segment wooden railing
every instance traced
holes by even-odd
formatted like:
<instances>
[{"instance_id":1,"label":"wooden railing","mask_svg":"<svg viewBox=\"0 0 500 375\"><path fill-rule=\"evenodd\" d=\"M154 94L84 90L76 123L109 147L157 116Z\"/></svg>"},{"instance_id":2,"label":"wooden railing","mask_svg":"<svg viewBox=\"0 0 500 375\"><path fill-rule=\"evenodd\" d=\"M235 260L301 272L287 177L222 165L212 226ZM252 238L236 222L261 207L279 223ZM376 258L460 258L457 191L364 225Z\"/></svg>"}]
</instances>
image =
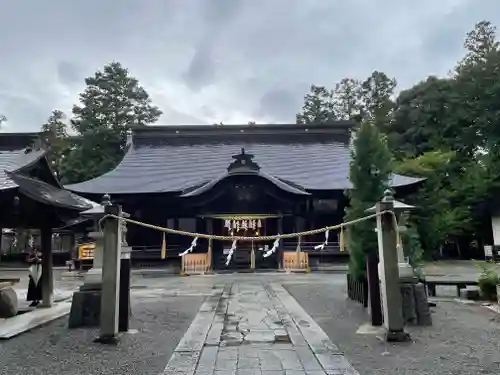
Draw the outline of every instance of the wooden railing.
<instances>
[{"instance_id":1,"label":"wooden railing","mask_svg":"<svg viewBox=\"0 0 500 375\"><path fill-rule=\"evenodd\" d=\"M340 247L338 242L329 242L325 248L320 250L320 249L316 250L314 247L323 243L322 241L305 241L300 243L300 248L302 252L306 252L310 254L342 254ZM295 251L297 246L297 241L285 241L282 246L282 251Z\"/></svg>"},{"instance_id":2,"label":"wooden railing","mask_svg":"<svg viewBox=\"0 0 500 375\"><path fill-rule=\"evenodd\" d=\"M132 251L131 255L132 259L149 260L161 260L161 245L156 246L132 246ZM166 259L173 258L178 258L179 253L183 252L187 247L175 244L168 244L166 248Z\"/></svg>"}]
</instances>

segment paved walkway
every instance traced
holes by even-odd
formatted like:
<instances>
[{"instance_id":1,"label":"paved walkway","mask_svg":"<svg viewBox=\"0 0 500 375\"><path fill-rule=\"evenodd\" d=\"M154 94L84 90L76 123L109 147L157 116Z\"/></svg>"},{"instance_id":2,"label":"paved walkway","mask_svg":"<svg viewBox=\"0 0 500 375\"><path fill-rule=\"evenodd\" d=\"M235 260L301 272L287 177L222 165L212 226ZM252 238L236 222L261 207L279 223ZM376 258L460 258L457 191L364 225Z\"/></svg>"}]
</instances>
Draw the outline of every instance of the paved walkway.
<instances>
[{"instance_id":1,"label":"paved walkway","mask_svg":"<svg viewBox=\"0 0 500 375\"><path fill-rule=\"evenodd\" d=\"M235 282L216 285L213 294L204 302L189 329L179 343L162 374L195 375L299 375L303 374L316 375L358 374L324 332L280 284L253 282Z\"/></svg>"}]
</instances>

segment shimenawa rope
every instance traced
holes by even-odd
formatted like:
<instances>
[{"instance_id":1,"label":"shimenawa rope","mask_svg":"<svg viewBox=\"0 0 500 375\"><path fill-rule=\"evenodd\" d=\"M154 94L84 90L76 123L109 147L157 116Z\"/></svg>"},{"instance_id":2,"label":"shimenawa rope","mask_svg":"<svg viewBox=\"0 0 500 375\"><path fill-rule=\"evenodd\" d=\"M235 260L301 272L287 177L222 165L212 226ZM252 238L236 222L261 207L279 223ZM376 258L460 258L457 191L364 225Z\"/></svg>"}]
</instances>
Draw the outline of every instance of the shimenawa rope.
<instances>
[{"instance_id":1,"label":"shimenawa rope","mask_svg":"<svg viewBox=\"0 0 500 375\"><path fill-rule=\"evenodd\" d=\"M356 219L331 226L301 232L289 233L266 236L258 236L254 237L246 236L224 236L190 232L168 228L150 224L127 218L109 214L100 219L98 225L102 229L101 223L104 219L113 218L118 220L171 234L182 235L195 238L201 238L225 241L248 241L252 242L261 241L269 241L279 239L293 238L311 235L345 228L360 222L366 221L385 214L391 215L396 236L396 242L399 247L400 241L400 234L396 216L394 212L389 210L379 212Z\"/></svg>"}]
</instances>

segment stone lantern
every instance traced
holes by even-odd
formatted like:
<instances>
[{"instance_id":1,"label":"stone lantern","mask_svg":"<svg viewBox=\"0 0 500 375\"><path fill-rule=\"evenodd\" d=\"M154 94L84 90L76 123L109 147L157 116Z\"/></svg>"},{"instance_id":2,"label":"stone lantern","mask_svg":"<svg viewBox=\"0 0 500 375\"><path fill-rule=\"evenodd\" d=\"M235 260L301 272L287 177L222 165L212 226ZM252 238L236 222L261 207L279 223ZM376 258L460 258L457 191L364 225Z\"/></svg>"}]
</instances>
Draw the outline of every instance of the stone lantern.
<instances>
[{"instance_id":1,"label":"stone lantern","mask_svg":"<svg viewBox=\"0 0 500 375\"><path fill-rule=\"evenodd\" d=\"M89 236L94 239L95 243L92 268L87 271L84 278L84 283L79 290L100 290L102 282L103 241L104 237L103 234L99 227L99 222L105 215L105 206L111 205L110 196L106 193L102 198L101 205L93 207L92 208L81 213L82 218L91 219L93 231L89 233Z\"/></svg>"},{"instance_id":2,"label":"stone lantern","mask_svg":"<svg viewBox=\"0 0 500 375\"><path fill-rule=\"evenodd\" d=\"M384 196L381 202L393 202L394 207L393 209L398 223L399 233L401 234L407 231L406 223L408 218L408 213L416 207L405 203L398 201L394 199L393 193L389 188L384 192ZM400 243L397 252L399 273L400 279L414 279L414 272L412 267L409 263L409 258L405 256L402 243ZM375 206L366 210L367 213L375 213L376 209Z\"/></svg>"},{"instance_id":3,"label":"stone lantern","mask_svg":"<svg viewBox=\"0 0 500 375\"><path fill-rule=\"evenodd\" d=\"M91 327L99 326L101 310L101 299L103 278L102 274L103 268L103 260L104 234L99 227L101 219L105 218L106 212L106 206L111 206L110 196L106 193L102 199L101 204L81 213L81 217L92 220L93 231L88 235L95 240L95 244L92 268L88 271L84 277L84 283L80 288L73 296L71 309L69 319L69 328L75 328L84 326ZM130 264L130 248L126 241L126 225L123 221L120 226L122 243L121 244L121 259L127 259ZM130 217L127 213L122 212L122 217Z\"/></svg>"}]
</instances>

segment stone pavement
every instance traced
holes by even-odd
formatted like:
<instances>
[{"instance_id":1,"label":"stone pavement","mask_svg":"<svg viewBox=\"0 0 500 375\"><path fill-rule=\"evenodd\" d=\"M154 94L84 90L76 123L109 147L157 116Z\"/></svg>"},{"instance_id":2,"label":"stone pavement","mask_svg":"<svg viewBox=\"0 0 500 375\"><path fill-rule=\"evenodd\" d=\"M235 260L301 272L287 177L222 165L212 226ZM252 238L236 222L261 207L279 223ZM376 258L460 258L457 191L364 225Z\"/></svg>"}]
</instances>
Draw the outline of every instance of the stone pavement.
<instances>
[{"instance_id":1,"label":"stone pavement","mask_svg":"<svg viewBox=\"0 0 500 375\"><path fill-rule=\"evenodd\" d=\"M303 374L316 375L358 374L324 332L281 285L273 283L262 283L255 279L250 282L231 282L216 285L213 295L204 302L189 329L179 343L162 374L195 375L299 375Z\"/></svg>"}]
</instances>

